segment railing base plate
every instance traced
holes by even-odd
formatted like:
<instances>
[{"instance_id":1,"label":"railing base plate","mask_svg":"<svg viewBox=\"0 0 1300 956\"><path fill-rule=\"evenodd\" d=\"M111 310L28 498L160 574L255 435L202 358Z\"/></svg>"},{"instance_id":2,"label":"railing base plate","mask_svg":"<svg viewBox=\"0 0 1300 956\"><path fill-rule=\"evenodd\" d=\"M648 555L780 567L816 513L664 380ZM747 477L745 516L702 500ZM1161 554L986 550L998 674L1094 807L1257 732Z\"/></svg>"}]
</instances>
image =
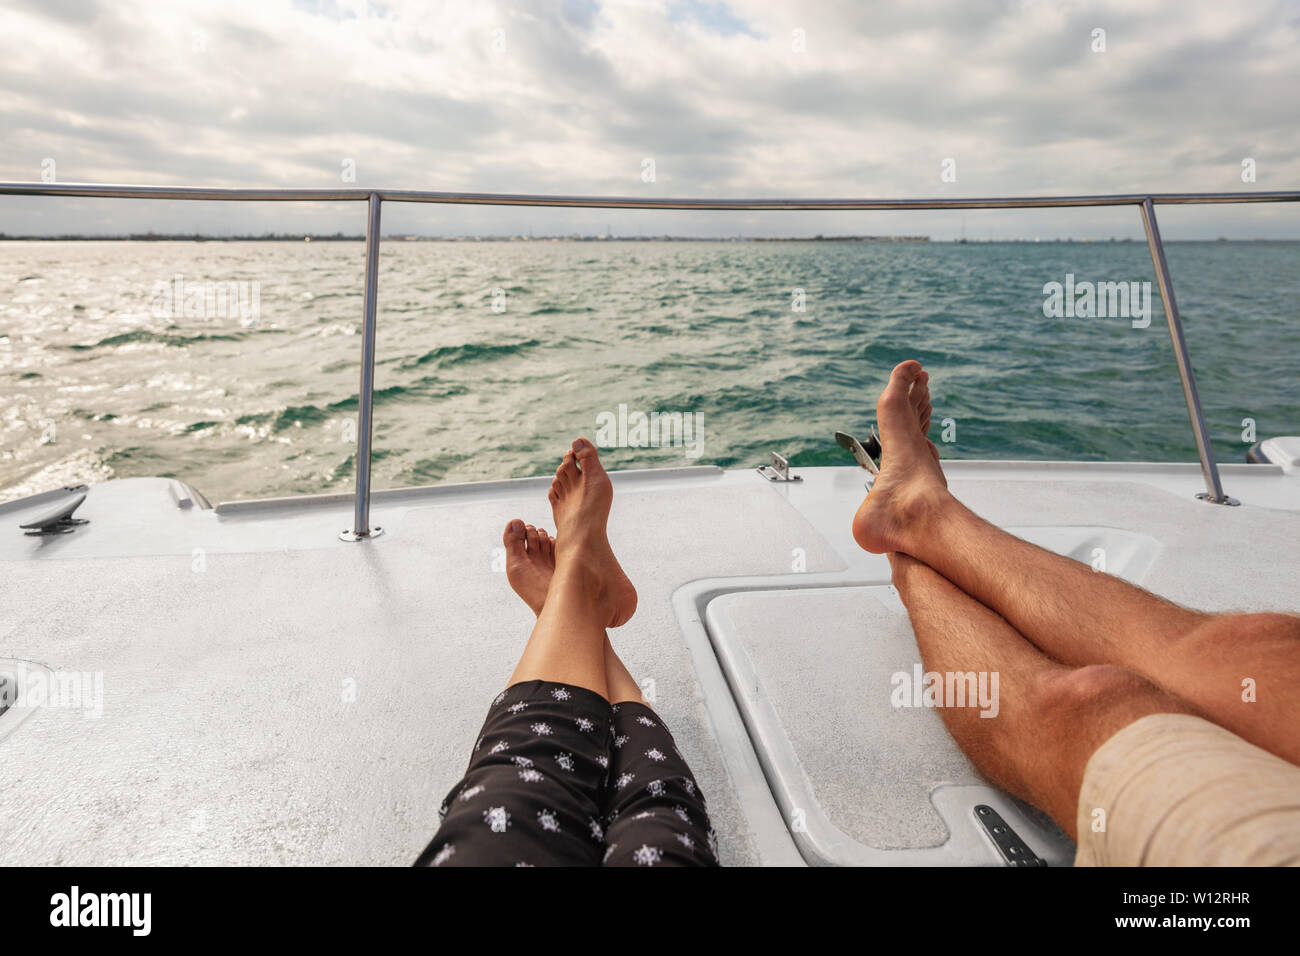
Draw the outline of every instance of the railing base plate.
<instances>
[{"instance_id":1,"label":"railing base plate","mask_svg":"<svg viewBox=\"0 0 1300 956\"><path fill-rule=\"evenodd\" d=\"M1196 498L1210 503L1229 506L1239 506L1241 501L1225 495L1222 499L1211 496L1209 492L1200 492L1195 495Z\"/></svg>"},{"instance_id":2,"label":"railing base plate","mask_svg":"<svg viewBox=\"0 0 1300 956\"><path fill-rule=\"evenodd\" d=\"M341 531L338 536L340 540L350 542L365 540L378 537L383 534L383 527L375 527L370 530L368 534L359 534L350 530Z\"/></svg>"}]
</instances>

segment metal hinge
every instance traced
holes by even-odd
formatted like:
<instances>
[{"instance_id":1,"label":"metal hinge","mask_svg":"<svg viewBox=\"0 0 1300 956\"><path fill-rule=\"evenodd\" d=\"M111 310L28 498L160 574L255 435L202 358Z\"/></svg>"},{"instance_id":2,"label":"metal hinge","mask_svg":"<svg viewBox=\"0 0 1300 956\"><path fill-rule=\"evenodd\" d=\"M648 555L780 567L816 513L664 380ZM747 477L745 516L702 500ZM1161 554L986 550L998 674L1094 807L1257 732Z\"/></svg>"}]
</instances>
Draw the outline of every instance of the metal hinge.
<instances>
[{"instance_id":1,"label":"metal hinge","mask_svg":"<svg viewBox=\"0 0 1300 956\"><path fill-rule=\"evenodd\" d=\"M991 839L1008 865L1019 867L1044 867L1048 864L1036 855L1028 846L991 806L980 804L973 808L974 815Z\"/></svg>"},{"instance_id":2,"label":"metal hinge","mask_svg":"<svg viewBox=\"0 0 1300 956\"><path fill-rule=\"evenodd\" d=\"M770 481L777 481L786 482L803 480L798 476L790 473L788 459L773 451L770 455L770 464L757 467L758 472Z\"/></svg>"}]
</instances>

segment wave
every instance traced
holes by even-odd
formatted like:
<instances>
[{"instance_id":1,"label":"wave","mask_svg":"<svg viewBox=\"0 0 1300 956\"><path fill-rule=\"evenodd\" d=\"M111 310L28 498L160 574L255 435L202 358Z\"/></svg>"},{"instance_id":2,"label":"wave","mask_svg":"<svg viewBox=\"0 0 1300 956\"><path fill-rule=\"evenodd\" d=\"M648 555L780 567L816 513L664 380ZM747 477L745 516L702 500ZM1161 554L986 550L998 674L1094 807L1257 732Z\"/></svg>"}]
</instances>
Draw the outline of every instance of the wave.
<instances>
[{"instance_id":1,"label":"wave","mask_svg":"<svg viewBox=\"0 0 1300 956\"><path fill-rule=\"evenodd\" d=\"M521 342L497 344L471 343L457 346L443 346L423 353L413 358L401 360L399 364L400 368L412 368L433 364L439 368L476 362L491 361L499 358L517 355L541 345L541 341L530 339Z\"/></svg>"},{"instance_id":2,"label":"wave","mask_svg":"<svg viewBox=\"0 0 1300 956\"><path fill-rule=\"evenodd\" d=\"M574 314L593 313L597 310L591 307L555 306L544 306L531 310L528 314L532 316L558 314Z\"/></svg>"},{"instance_id":3,"label":"wave","mask_svg":"<svg viewBox=\"0 0 1300 956\"><path fill-rule=\"evenodd\" d=\"M277 411L255 412L239 416L233 423L237 426L255 426L269 425L271 434L277 434L286 430L322 424L344 413L355 412L358 407L358 396L352 395L332 402L289 406ZM432 378L422 378L409 385L397 385L376 389L372 395L375 406L398 403L412 399L422 401L459 396L470 391L464 385L444 383ZM185 431L192 432L222 424L217 422L203 421L192 424Z\"/></svg>"},{"instance_id":4,"label":"wave","mask_svg":"<svg viewBox=\"0 0 1300 956\"><path fill-rule=\"evenodd\" d=\"M192 335L141 330L117 334L104 338L91 345L81 344L74 344L63 347L73 351L89 351L99 347L108 348L134 344L159 344L170 347L184 348L196 343L209 342L239 342L256 333L276 332L283 331L276 329L249 329L227 333L203 333Z\"/></svg>"}]
</instances>

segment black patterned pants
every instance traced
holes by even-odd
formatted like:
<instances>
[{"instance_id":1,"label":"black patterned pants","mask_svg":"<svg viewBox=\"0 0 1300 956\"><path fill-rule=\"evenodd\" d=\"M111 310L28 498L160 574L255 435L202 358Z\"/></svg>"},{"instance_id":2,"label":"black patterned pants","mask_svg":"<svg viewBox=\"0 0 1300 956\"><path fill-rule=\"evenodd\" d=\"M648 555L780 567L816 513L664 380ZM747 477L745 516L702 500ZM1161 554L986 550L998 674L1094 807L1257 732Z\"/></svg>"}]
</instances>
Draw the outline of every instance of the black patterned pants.
<instances>
[{"instance_id":1,"label":"black patterned pants","mask_svg":"<svg viewBox=\"0 0 1300 956\"><path fill-rule=\"evenodd\" d=\"M495 699L462 780L452 788L441 809L442 825L416 862L417 866L559 865L564 866L716 866L716 838L708 820L704 796L660 717L639 702L611 705L597 693L577 686L541 681L515 683Z\"/></svg>"}]
</instances>

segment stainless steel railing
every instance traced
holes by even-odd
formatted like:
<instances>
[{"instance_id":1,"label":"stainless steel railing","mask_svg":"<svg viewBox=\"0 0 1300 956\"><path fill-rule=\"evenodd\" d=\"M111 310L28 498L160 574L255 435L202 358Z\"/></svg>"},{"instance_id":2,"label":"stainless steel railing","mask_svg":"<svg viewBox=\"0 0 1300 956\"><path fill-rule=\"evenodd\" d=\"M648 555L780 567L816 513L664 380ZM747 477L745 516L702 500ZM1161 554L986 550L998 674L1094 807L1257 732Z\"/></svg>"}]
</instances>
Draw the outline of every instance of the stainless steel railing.
<instances>
[{"instance_id":1,"label":"stainless steel railing","mask_svg":"<svg viewBox=\"0 0 1300 956\"><path fill-rule=\"evenodd\" d=\"M265 201L318 202L363 201L367 202L366 269L356 457L357 473L353 527L339 536L346 540L364 540L382 532L369 524L374 374L381 209L384 201L464 205L696 210L937 210L1138 206L1143 221L1206 486L1197 497L1215 504L1238 504L1224 493L1203 413L1155 213L1155 205L1300 202L1300 191L1262 191L1246 193L1156 193L1005 198L881 199L695 199L527 195L356 188L328 189L284 189L144 186L61 183L0 183L0 195L16 195L204 201Z\"/></svg>"}]
</instances>

